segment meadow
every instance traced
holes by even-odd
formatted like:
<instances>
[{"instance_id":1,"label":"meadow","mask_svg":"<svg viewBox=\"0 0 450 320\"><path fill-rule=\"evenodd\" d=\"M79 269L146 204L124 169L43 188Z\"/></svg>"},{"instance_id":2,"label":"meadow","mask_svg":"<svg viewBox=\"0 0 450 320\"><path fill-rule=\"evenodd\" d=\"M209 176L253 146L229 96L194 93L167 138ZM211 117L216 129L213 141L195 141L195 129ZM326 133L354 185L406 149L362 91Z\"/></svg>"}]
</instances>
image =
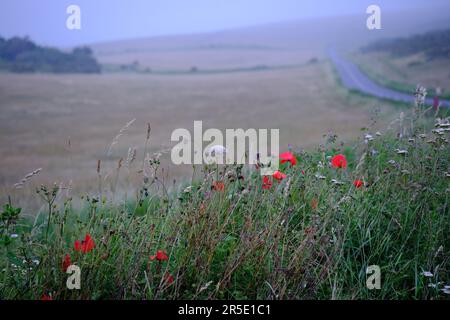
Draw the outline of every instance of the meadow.
<instances>
[{"instance_id":1,"label":"meadow","mask_svg":"<svg viewBox=\"0 0 450 320\"><path fill-rule=\"evenodd\" d=\"M191 176L191 166L172 166L167 151L175 144L170 141L171 132L179 127L192 130L193 120L203 120L204 126L222 129L229 128L280 128L280 145L285 148L291 143L295 149L311 148L318 144L329 130L335 132L344 140L352 140L359 131L378 112L380 116L376 125L381 127L391 120L396 109L390 103L352 94L337 85L337 80L331 65L324 61L310 65L305 61L302 66L291 69L211 74L183 75L162 75L123 73L96 75L50 75L38 74L30 75L0 74L0 103L2 110L0 117L3 124L0 128L0 175L1 201L7 201L7 195L13 196L20 204L26 214L34 215L41 205L30 192L13 188L27 173L39 168L43 169L41 173L29 182L33 189L43 183L61 182L78 192L96 191L96 175L97 161L101 159L103 167L114 168L121 157L126 159L129 148L136 148L139 159L144 158L144 140L148 122L152 128L152 139L147 152L151 154L161 152L167 180L184 179ZM108 154L110 144L121 128L132 119L137 119L121 136L120 140ZM126 185L120 184L119 189L126 190Z\"/></svg>"},{"instance_id":2,"label":"meadow","mask_svg":"<svg viewBox=\"0 0 450 320\"><path fill-rule=\"evenodd\" d=\"M157 155L143 160L130 155L109 172L99 164L97 174L98 192L81 195L81 209L73 205L76 195L56 184L41 185L34 194L42 201L43 208L34 219L22 215L21 209L11 198L4 205L1 216L0 299L66 299L445 299L450 294L449 245L450 210L448 206L450 157L448 145L449 119L446 113L437 114L423 107L403 109L396 120L381 131L369 125L362 130L357 143L343 143L335 134L328 134L317 148L311 151L283 152L280 171L272 176L260 176L260 163L250 167L212 165L203 167L200 176L170 192L161 175L161 158ZM114 198L120 170L140 172L141 177L133 186L135 193L119 200ZM370 291L366 285L366 268L375 264L381 268L381 288ZM73 263L81 268L80 290L68 290L66 269ZM146 142L151 141L153 129L144 133Z\"/></svg>"},{"instance_id":3,"label":"meadow","mask_svg":"<svg viewBox=\"0 0 450 320\"><path fill-rule=\"evenodd\" d=\"M381 37L409 34L449 24L445 10L428 10L402 15L385 13L383 20L390 28L370 33L360 15L278 23L203 34L169 36L92 44L93 54L102 66L102 74L0 74L0 299L82 300L139 299L448 299L450 288L450 211L448 205L450 166L448 109L435 112L424 105L412 106L377 99L343 88L331 63L327 60L326 49L331 47L348 52ZM272 176L261 176L261 164L217 166L172 165L170 158L171 134L177 128L192 130L195 119L203 121L204 128L280 129L281 170ZM384 57L353 55L355 60L386 86L394 82L408 92L409 81L444 79L446 67L430 63L419 72L394 79L409 62L396 61L399 69L383 66ZM367 288L367 267L377 265L382 273L380 290ZM81 268L81 288L73 290L66 286L72 264Z\"/></svg>"}]
</instances>

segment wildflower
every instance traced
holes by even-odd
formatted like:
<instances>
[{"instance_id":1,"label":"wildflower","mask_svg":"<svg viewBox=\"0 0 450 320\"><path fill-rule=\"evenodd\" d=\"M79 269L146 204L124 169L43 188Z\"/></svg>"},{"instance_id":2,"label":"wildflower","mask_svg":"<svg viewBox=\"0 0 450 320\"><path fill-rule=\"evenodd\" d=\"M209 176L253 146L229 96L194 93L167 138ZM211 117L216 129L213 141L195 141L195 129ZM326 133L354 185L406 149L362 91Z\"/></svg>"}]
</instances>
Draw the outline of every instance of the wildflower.
<instances>
[{"instance_id":1,"label":"wildflower","mask_svg":"<svg viewBox=\"0 0 450 320\"><path fill-rule=\"evenodd\" d=\"M213 145L209 150L209 151L213 156L216 155L221 155L227 153L227 150L224 146L220 145Z\"/></svg>"},{"instance_id":2,"label":"wildflower","mask_svg":"<svg viewBox=\"0 0 450 320\"><path fill-rule=\"evenodd\" d=\"M273 177L274 178L279 181L280 181L286 178L287 177L286 174L284 174L279 171L274 171L276 172L272 175Z\"/></svg>"},{"instance_id":3,"label":"wildflower","mask_svg":"<svg viewBox=\"0 0 450 320\"><path fill-rule=\"evenodd\" d=\"M422 271L422 275L426 277L433 277L433 274L432 273L428 271L424 271L423 273Z\"/></svg>"},{"instance_id":4,"label":"wildflower","mask_svg":"<svg viewBox=\"0 0 450 320\"><path fill-rule=\"evenodd\" d=\"M310 201L310 205L312 209L312 210L316 210L318 206L318 201L314 198Z\"/></svg>"},{"instance_id":5,"label":"wildflower","mask_svg":"<svg viewBox=\"0 0 450 320\"><path fill-rule=\"evenodd\" d=\"M443 128L439 128L437 129L433 129L431 132L434 134L440 135L440 136L444 135L446 130L442 129Z\"/></svg>"},{"instance_id":6,"label":"wildflower","mask_svg":"<svg viewBox=\"0 0 450 320\"><path fill-rule=\"evenodd\" d=\"M326 177L322 175L318 174L316 174L315 177L320 180L322 180L326 179Z\"/></svg>"},{"instance_id":7,"label":"wildflower","mask_svg":"<svg viewBox=\"0 0 450 320\"><path fill-rule=\"evenodd\" d=\"M224 191L225 187L224 183L219 181L214 181L212 184L211 189L217 191Z\"/></svg>"},{"instance_id":8,"label":"wildflower","mask_svg":"<svg viewBox=\"0 0 450 320\"><path fill-rule=\"evenodd\" d=\"M63 272L66 272L68 268L71 264L71 259L69 254L66 254L63 260L62 265Z\"/></svg>"},{"instance_id":9,"label":"wildflower","mask_svg":"<svg viewBox=\"0 0 450 320\"><path fill-rule=\"evenodd\" d=\"M370 134L366 134L364 138L365 139L365 143L367 143L374 140L373 136Z\"/></svg>"},{"instance_id":10,"label":"wildflower","mask_svg":"<svg viewBox=\"0 0 450 320\"><path fill-rule=\"evenodd\" d=\"M347 161L345 156L341 154L337 154L339 155L335 155L331 160L332 166L336 168L346 168L347 166Z\"/></svg>"},{"instance_id":11,"label":"wildflower","mask_svg":"<svg viewBox=\"0 0 450 320\"><path fill-rule=\"evenodd\" d=\"M332 179L331 182L336 185L343 185L344 183L336 179Z\"/></svg>"},{"instance_id":12,"label":"wildflower","mask_svg":"<svg viewBox=\"0 0 450 320\"><path fill-rule=\"evenodd\" d=\"M43 294L40 299L42 301L51 301L53 300L51 296L46 294Z\"/></svg>"},{"instance_id":13,"label":"wildflower","mask_svg":"<svg viewBox=\"0 0 450 320\"><path fill-rule=\"evenodd\" d=\"M356 179L355 181L354 179L353 185L357 188L361 188L363 185L363 181L362 181L358 179Z\"/></svg>"},{"instance_id":14,"label":"wildflower","mask_svg":"<svg viewBox=\"0 0 450 320\"><path fill-rule=\"evenodd\" d=\"M223 164L223 156L227 153L227 149L224 146L220 145L214 145L206 151L205 156L206 154L205 161L209 164Z\"/></svg>"},{"instance_id":15,"label":"wildflower","mask_svg":"<svg viewBox=\"0 0 450 320\"><path fill-rule=\"evenodd\" d=\"M95 246L95 243L90 234L86 234L85 239L81 241L80 240L76 240L74 243L75 252L76 251L80 251L83 253L87 253L91 251L92 251Z\"/></svg>"},{"instance_id":16,"label":"wildflower","mask_svg":"<svg viewBox=\"0 0 450 320\"><path fill-rule=\"evenodd\" d=\"M427 94L427 89L422 86L418 85L416 89L414 94L415 98L415 104L416 106L420 106L424 104Z\"/></svg>"},{"instance_id":17,"label":"wildflower","mask_svg":"<svg viewBox=\"0 0 450 320\"><path fill-rule=\"evenodd\" d=\"M409 152L407 150L399 149L394 150L398 153L396 154L405 155Z\"/></svg>"},{"instance_id":18,"label":"wildflower","mask_svg":"<svg viewBox=\"0 0 450 320\"><path fill-rule=\"evenodd\" d=\"M155 259L159 261L167 261L168 259L168 257L166 251L158 250L156 254L157 255L154 255L150 256L150 260L155 260Z\"/></svg>"},{"instance_id":19,"label":"wildflower","mask_svg":"<svg viewBox=\"0 0 450 320\"><path fill-rule=\"evenodd\" d=\"M279 162L282 164L288 162L290 162L292 166L295 166L297 162L297 160L293 153L292 153L288 151L286 152L281 154L280 157L281 161Z\"/></svg>"},{"instance_id":20,"label":"wildflower","mask_svg":"<svg viewBox=\"0 0 450 320\"><path fill-rule=\"evenodd\" d=\"M174 282L174 278L171 274L167 273L166 273L164 277L165 281L169 284L172 284Z\"/></svg>"},{"instance_id":21,"label":"wildflower","mask_svg":"<svg viewBox=\"0 0 450 320\"><path fill-rule=\"evenodd\" d=\"M15 234L11 234L10 237L11 238L13 239L18 238L19 235L14 233Z\"/></svg>"},{"instance_id":22,"label":"wildflower","mask_svg":"<svg viewBox=\"0 0 450 320\"><path fill-rule=\"evenodd\" d=\"M263 178L263 183L262 188L265 189L271 189L272 186L272 182L270 178L271 177L265 176Z\"/></svg>"}]
</instances>

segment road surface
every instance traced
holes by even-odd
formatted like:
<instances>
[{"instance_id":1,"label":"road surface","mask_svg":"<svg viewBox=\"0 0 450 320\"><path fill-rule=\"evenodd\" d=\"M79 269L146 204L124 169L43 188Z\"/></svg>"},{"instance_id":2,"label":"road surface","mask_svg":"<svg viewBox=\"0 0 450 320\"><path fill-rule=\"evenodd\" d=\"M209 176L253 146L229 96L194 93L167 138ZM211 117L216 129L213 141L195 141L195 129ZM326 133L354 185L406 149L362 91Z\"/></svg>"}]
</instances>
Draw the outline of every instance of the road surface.
<instances>
[{"instance_id":1,"label":"road surface","mask_svg":"<svg viewBox=\"0 0 450 320\"><path fill-rule=\"evenodd\" d=\"M414 95L393 90L382 86L376 83L366 75L353 63L340 57L334 50L330 50L329 53L330 58L338 72L341 80L344 86L349 89L353 89L376 97L386 99L408 103L414 103ZM450 100L440 100L441 107L450 107ZM425 102L426 106L433 106L433 98L427 98Z\"/></svg>"}]
</instances>

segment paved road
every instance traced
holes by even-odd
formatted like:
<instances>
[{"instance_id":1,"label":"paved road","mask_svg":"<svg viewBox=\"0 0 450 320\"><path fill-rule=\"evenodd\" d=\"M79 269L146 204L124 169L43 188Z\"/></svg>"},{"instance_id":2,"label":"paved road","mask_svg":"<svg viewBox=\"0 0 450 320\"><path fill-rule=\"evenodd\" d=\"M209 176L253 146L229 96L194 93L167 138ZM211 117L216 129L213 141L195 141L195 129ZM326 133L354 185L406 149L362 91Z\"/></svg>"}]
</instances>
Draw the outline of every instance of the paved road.
<instances>
[{"instance_id":1,"label":"paved road","mask_svg":"<svg viewBox=\"0 0 450 320\"><path fill-rule=\"evenodd\" d=\"M353 63L340 57L334 50L330 50L329 53L330 58L334 64L345 87L356 90L380 98L409 103L414 103L414 98L413 94L409 95L409 94L393 90L382 86L376 83L367 76ZM441 107L450 107L450 100L440 100ZM433 105L433 98L426 98L426 105Z\"/></svg>"}]
</instances>

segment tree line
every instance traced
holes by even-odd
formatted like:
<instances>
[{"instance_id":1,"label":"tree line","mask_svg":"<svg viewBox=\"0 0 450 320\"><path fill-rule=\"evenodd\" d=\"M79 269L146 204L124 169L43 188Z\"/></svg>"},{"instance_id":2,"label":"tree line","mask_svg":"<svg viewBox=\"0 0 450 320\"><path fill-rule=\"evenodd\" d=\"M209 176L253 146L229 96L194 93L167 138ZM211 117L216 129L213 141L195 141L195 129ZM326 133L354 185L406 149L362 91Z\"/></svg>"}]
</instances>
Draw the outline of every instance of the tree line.
<instances>
[{"instance_id":1,"label":"tree line","mask_svg":"<svg viewBox=\"0 0 450 320\"><path fill-rule=\"evenodd\" d=\"M407 56L423 52L429 60L440 58L446 59L450 58L450 29L446 30L432 31L422 34L416 35L406 38L386 39L377 41L370 44L362 49L362 52L388 52L393 56L400 57Z\"/></svg>"},{"instance_id":2,"label":"tree line","mask_svg":"<svg viewBox=\"0 0 450 320\"><path fill-rule=\"evenodd\" d=\"M36 44L27 37L14 37L7 39L0 37L0 70L4 70L12 72L23 73L43 72L46 73L101 73L101 67L95 58L91 49L86 46L75 48L70 52L64 52L56 48L40 46Z\"/></svg>"}]
</instances>

